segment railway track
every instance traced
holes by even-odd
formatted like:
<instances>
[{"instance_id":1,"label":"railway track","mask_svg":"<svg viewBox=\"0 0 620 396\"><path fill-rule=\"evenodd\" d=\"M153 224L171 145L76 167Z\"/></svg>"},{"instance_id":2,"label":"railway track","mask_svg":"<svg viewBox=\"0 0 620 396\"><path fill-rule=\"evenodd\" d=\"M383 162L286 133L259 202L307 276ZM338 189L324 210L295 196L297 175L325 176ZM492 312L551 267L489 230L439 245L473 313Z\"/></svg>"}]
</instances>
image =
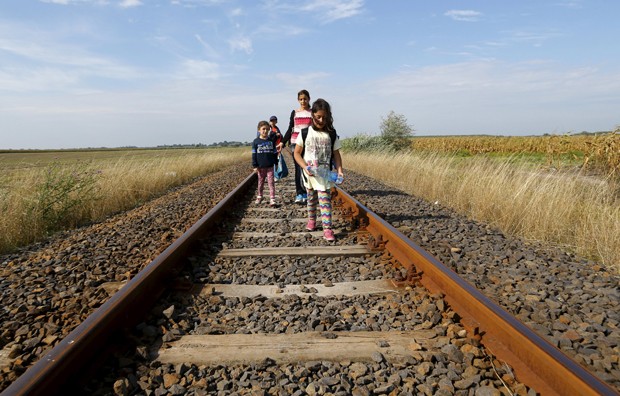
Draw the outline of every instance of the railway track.
<instances>
[{"instance_id":1,"label":"railway track","mask_svg":"<svg viewBox=\"0 0 620 396\"><path fill-rule=\"evenodd\" d=\"M249 178L128 283L106 283L112 297L97 311L5 390L3 394L47 394L69 388L85 393L232 394L467 394L471 391L556 394L618 394L582 368L493 303L342 190L335 197L337 243L324 242L317 233L304 232L305 209L285 199L277 210L253 204L254 176ZM279 195L292 196L283 182ZM97 359L97 369L84 372ZM80 372L80 382L70 379Z\"/></svg>"}]
</instances>

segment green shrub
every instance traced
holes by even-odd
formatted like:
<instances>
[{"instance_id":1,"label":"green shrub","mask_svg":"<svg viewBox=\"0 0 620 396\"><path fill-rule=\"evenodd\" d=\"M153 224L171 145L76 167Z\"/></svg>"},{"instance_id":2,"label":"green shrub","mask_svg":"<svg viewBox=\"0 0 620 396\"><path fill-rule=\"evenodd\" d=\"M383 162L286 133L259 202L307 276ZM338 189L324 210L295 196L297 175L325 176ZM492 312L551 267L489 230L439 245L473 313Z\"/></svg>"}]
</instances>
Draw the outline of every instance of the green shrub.
<instances>
[{"instance_id":1,"label":"green shrub","mask_svg":"<svg viewBox=\"0 0 620 396\"><path fill-rule=\"evenodd\" d=\"M386 139L381 136L373 136L365 134L359 134L350 138L342 139L342 149L349 152L378 151L388 151L392 150L390 142Z\"/></svg>"},{"instance_id":2,"label":"green shrub","mask_svg":"<svg viewBox=\"0 0 620 396\"><path fill-rule=\"evenodd\" d=\"M391 110L386 117L382 119L380 126L381 136L384 141L384 145L390 147L393 151L397 151L409 148L409 138L412 137L414 129L409 125L405 116L401 114L398 114Z\"/></svg>"}]
</instances>

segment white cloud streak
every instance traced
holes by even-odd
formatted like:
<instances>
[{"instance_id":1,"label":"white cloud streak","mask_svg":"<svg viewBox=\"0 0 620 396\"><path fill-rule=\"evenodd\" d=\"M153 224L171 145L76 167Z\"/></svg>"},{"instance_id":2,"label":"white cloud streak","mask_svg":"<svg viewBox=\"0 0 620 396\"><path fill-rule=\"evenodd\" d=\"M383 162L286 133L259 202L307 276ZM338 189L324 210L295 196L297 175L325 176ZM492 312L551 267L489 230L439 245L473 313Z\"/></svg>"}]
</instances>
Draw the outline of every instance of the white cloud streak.
<instances>
[{"instance_id":1,"label":"white cloud streak","mask_svg":"<svg viewBox=\"0 0 620 396\"><path fill-rule=\"evenodd\" d=\"M249 37L239 36L241 37L235 37L228 40L228 42L232 51L242 51L249 55L253 52L252 41Z\"/></svg>"},{"instance_id":2,"label":"white cloud streak","mask_svg":"<svg viewBox=\"0 0 620 396\"><path fill-rule=\"evenodd\" d=\"M482 15L480 12L471 10L448 10L444 15L449 17L455 20L460 21L474 22L479 20Z\"/></svg>"},{"instance_id":3,"label":"white cloud streak","mask_svg":"<svg viewBox=\"0 0 620 396\"><path fill-rule=\"evenodd\" d=\"M309 16L314 19L318 19L320 23L327 24L339 20L353 17L360 14L364 11L364 0L333 0L287 1L272 0L267 2L266 7L275 12L282 12L292 14L301 14L305 16Z\"/></svg>"},{"instance_id":4,"label":"white cloud streak","mask_svg":"<svg viewBox=\"0 0 620 396\"><path fill-rule=\"evenodd\" d=\"M135 7L143 5L142 1L138 0L124 0L118 5L122 8L128 8Z\"/></svg>"},{"instance_id":5,"label":"white cloud streak","mask_svg":"<svg viewBox=\"0 0 620 396\"><path fill-rule=\"evenodd\" d=\"M48 3L62 5L78 4L89 3L97 5L107 5L111 3L107 0L38 0L43 3Z\"/></svg>"},{"instance_id":6,"label":"white cloud streak","mask_svg":"<svg viewBox=\"0 0 620 396\"><path fill-rule=\"evenodd\" d=\"M191 80L217 79L221 76L218 64L206 61L198 60L186 60L181 65L181 69L174 77L178 79Z\"/></svg>"}]
</instances>

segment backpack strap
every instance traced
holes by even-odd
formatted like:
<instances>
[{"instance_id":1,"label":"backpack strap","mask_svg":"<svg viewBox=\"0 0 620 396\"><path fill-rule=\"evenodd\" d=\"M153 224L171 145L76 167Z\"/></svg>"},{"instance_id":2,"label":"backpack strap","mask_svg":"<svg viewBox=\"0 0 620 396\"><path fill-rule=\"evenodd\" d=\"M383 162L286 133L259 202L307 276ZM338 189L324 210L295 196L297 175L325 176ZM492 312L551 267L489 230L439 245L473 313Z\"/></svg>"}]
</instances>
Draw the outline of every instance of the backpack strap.
<instances>
[{"instance_id":1,"label":"backpack strap","mask_svg":"<svg viewBox=\"0 0 620 396\"><path fill-rule=\"evenodd\" d=\"M308 127L301 129L301 136L303 144L302 150L301 154L302 158L304 157L306 144L305 145L307 134L308 136Z\"/></svg>"}]
</instances>

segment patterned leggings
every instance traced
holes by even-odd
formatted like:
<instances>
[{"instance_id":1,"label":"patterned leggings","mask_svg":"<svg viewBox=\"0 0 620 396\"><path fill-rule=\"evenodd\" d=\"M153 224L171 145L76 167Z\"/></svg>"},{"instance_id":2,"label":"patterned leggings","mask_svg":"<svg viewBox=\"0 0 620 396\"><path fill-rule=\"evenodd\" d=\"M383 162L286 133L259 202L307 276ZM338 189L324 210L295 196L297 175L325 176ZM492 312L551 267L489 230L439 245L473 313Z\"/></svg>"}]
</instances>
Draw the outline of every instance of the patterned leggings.
<instances>
[{"instance_id":1,"label":"patterned leggings","mask_svg":"<svg viewBox=\"0 0 620 396\"><path fill-rule=\"evenodd\" d=\"M267 178L269 188L270 198L275 200L275 192L274 171L274 167L268 167L266 168L258 168L258 189L257 193L259 197L263 195L264 185L265 178Z\"/></svg>"},{"instance_id":2,"label":"patterned leggings","mask_svg":"<svg viewBox=\"0 0 620 396\"><path fill-rule=\"evenodd\" d=\"M308 216L309 220L315 220L317 212L317 199L320 210L322 229L332 229L332 214L331 195L331 191L320 191L309 189L307 191L307 202Z\"/></svg>"}]
</instances>

